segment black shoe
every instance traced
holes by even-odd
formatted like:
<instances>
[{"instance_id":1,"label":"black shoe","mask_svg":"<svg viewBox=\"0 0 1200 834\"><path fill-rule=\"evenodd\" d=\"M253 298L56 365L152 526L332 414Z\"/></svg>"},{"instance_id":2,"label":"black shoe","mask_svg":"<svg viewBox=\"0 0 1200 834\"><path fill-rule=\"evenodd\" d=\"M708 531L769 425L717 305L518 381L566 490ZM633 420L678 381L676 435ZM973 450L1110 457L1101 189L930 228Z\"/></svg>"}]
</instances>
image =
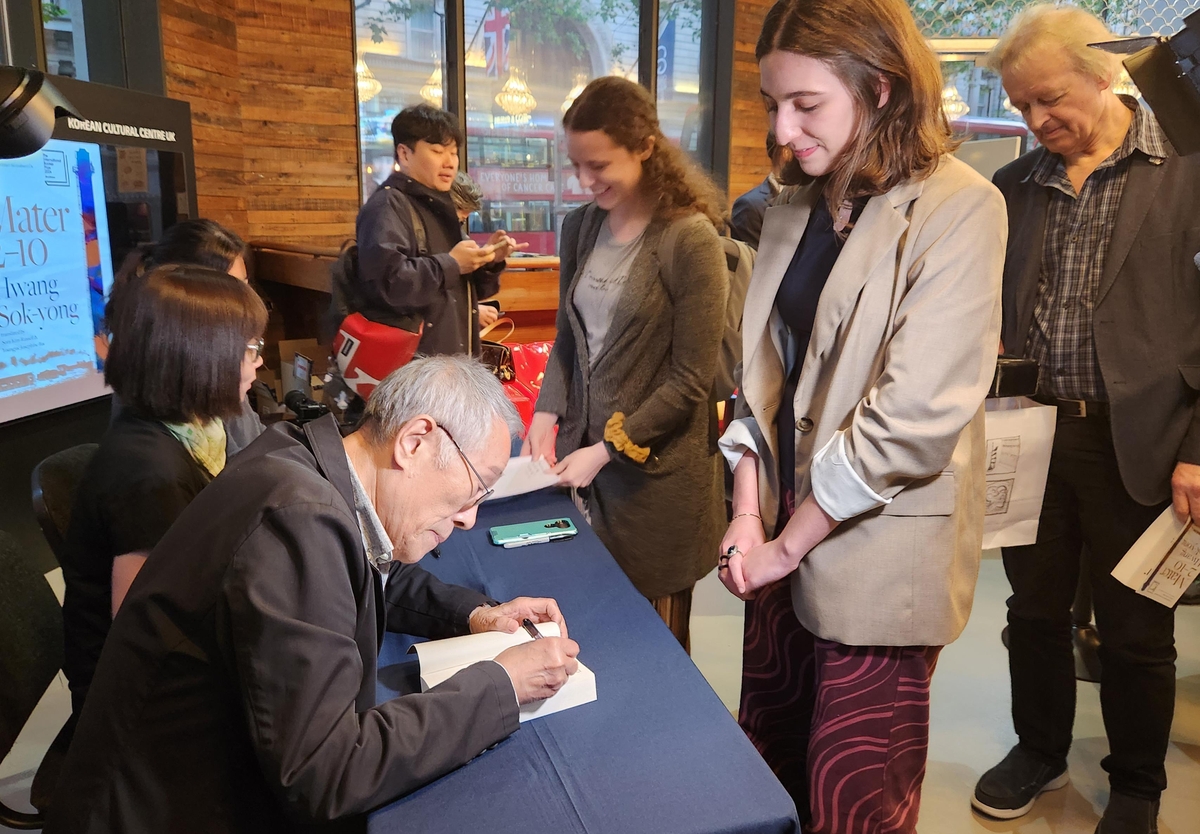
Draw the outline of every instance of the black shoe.
<instances>
[{"instance_id":1,"label":"black shoe","mask_svg":"<svg viewBox=\"0 0 1200 834\"><path fill-rule=\"evenodd\" d=\"M1094 834L1158 834L1157 820L1160 801L1142 799L1115 792L1113 792L1103 815Z\"/></svg>"},{"instance_id":2,"label":"black shoe","mask_svg":"<svg viewBox=\"0 0 1200 834\"><path fill-rule=\"evenodd\" d=\"M1017 745L1013 747L1003 760L984 774L977 783L971 803L976 810L991 817L1008 820L1023 816L1030 811L1036 799L1043 791L1059 789L1069 784L1069 777L1066 766L1056 769Z\"/></svg>"}]
</instances>

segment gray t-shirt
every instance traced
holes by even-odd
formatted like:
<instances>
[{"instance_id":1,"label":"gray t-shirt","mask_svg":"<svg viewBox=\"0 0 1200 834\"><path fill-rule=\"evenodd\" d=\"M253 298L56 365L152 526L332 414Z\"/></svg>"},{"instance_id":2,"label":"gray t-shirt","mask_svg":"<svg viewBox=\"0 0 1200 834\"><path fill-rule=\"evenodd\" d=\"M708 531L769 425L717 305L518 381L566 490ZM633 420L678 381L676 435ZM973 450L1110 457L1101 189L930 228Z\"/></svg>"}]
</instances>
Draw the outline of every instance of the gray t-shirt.
<instances>
[{"instance_id":1,"label":"gray t-shirt","mask_svg":"<svg viewBox=\"0 0 1200 834\"><path fill-rule=\"evenodd\" d=\"M594 365L606 342L617 304L623 291L632 265L641 247L644 232L628 242L621 243L614 240L609 224L606 219L600 229L596 243L583 267L583 273L574 290L573 301L585 327L590 367Z\"/></svg>"}]
</instances>

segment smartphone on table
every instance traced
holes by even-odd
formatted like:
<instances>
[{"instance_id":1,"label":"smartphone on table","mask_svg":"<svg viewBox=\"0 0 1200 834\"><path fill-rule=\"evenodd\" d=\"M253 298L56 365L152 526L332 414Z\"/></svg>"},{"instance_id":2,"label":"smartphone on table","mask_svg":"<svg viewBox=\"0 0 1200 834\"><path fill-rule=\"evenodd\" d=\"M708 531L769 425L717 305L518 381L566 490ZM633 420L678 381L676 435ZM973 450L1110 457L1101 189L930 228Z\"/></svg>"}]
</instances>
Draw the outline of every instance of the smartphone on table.
<instances>
[{"instance_id":1,"label":"smartphone on table","mask_svg":"<svg viewBox=\"0 0 1200 834\"><path fill-rule=\"evenodd\" d=\"M579 532L569 518L560 518L493 527L489 529L489 537L494 545L511 548L572 538Z\"/></svg>"}]
</instances>

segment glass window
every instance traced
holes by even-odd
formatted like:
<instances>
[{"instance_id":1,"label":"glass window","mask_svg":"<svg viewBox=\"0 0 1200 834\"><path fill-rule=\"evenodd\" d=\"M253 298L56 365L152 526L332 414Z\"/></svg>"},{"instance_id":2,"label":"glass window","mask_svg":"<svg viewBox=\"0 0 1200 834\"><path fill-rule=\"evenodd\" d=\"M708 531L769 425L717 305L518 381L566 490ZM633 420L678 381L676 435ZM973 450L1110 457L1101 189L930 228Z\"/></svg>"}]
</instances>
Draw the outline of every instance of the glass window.
<instances>
[{"instance_id":1,"label":"glass window","mask_svg":"<svg viewBox=\"0 0 1200 834\"><path fill-rule=\"evenodd\" d=\"M995 38L1001 34L1014 15L1026 7L1046 0L958 0L948 3L943 0L908 0L913 14L924 34L931 38ZM1177 32L1182 26L1182 19L1194 6L1194 0L1156 0L1152 3L1141 0L1074 0L1073 4L1091 12L1106 22L1110 29L1118 35L1145 35Z\"/></svg>"},{"instance_id":2,"label":"glass window","mask_svg":"<svg viewBox=\"0 0 1200 834\"><path fill-rule=\"evenodd\" d=\"M398 3L393 0L356 0L357 81L363 193L364 202L394 170L394 147L391 134L391 121L405 107L425 102L444 107L443 56L445 17L442 0L432 3Z\"/></svg>"},{"instance_id":3,"label":"glass window","mask_svg":"<svg viewBox=\"0 0 1200 834\"><path fill-rule=\"evenodd\" d=\"M697 154L700 130L704 121L704 107L700 101L700 57L702 0L663 0L659 8L659 35L657 73L658 114L664 134L691 154Z\"/></svg>"},{"instance_id":4,"label":"glass window","mask_svg":"<svg viewBox=\"0 0 1200 834\"><path fill-rule=\"evenodd\" d=\"M942 68L945 85L943 92L943 104L957 138L969 141L1013 136L1021 138L1020 153L1036 148L1037 143L1019 113L1011 106L998 75L970 61L960 60L943 60Z\"/></svg>"},{"instance_id":5,"label":"glass window","mask_svg":"<svg viewBox=\"0 0 1200 834\"><path fill-rule=\"evenodd\" d=\"M556 232L566 212L590 199L575 178L565 151L560 119L574 97L590 79L611 73L637 79L638 5L634 0L601 0L595 8L579 3L522 3L510 9L482 0L465 0L467 139L468 170L485 194L481 224L487 232L504 227L536 253L557 254Z\"/></svg>"},{"instance_id":6,"label":"glass window","mask_svg":"<svg viewBox=\"0 0 1200 834\"><path fill-rule=\"evenodd\" d=\"M84 30L83 0L42 0L41 5L43 32L46 55L46 69L50 74L88 80L86 45Z\"/></svg>"}]
</instances>

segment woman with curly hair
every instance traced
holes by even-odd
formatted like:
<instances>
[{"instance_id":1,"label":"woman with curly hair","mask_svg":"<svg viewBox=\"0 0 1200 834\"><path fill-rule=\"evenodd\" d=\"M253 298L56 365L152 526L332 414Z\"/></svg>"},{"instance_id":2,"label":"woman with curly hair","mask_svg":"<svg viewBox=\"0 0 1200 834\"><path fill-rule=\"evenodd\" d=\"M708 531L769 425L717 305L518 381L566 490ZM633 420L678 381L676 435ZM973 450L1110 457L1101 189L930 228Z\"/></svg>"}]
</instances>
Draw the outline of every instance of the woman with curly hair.
<instances>
[{"instance_id":1,"label":"woman with curly hair","mask_svg":"<svg viewBox=\"0 0 1200 834\"><path fill-rule=\"evenodd\" d=\"M714 567L725 521L721 465L715 442L715 407L711 399L728 291L727 267L716 227L724 208L720 191L661 132L653 100L642 87L619 77L602 77L590 83L563 117L568 153L581 184L593 194L593 201L566 216L560 239L561 278L556 337L523 453L554 463L563 484L574 488L594 529L637 588L653 605L686 649L693 584Z\"/></svg>"}]
</instances>

